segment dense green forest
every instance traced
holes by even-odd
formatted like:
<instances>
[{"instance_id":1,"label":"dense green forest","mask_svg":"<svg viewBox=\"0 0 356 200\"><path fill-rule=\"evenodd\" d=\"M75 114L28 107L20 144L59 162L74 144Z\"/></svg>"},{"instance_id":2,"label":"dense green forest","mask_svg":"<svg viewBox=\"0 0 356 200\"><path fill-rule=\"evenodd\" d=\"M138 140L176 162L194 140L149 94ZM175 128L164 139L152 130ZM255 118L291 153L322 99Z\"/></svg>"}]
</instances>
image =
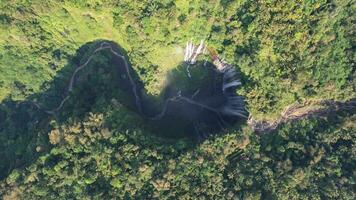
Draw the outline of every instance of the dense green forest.
<instances>
[{"instance_id":1,"label":"dense green forest","mask_svg":"<svg viewBox=\"0 0 356 200\"><path fill-rule=\"evenodd\" d=\"M240 0L55 0L0 0L0 197L4 199L355 199L356 164L355 53L355 0L258 0L254 1ZM245 120L198 141L187 131L176 129L181 124L158 124L143 118L135 110L127 91L118 85L124 76L117 67L119 60L107 51L96 54L86 68L80 72L73 90L67 91L71 77L77 68L87 61L101 42L112 42L130 63L135 79L139 80L147 98L156 106L161 105L167 83L174 80L178 89L199 86L208 82L202 66L191 68L192 78L187 78L186 69L182 64L186 41L197 42L203 40L227 62L235 66L242 83L237 92L244 97L250 117L257 121L284 122L271 131L259 133ZM280 120L282 111L290 105L314 102L306 109L300 108L298 112L307 113L314 109L313 114L296 120ZM342 102L333 111L321 114L316 109L324 109L321 100ZM53 114L41 111L40 107L50 111L60 104L65 95L69 95L64 107Z\"/></svg>"}]
</instances>

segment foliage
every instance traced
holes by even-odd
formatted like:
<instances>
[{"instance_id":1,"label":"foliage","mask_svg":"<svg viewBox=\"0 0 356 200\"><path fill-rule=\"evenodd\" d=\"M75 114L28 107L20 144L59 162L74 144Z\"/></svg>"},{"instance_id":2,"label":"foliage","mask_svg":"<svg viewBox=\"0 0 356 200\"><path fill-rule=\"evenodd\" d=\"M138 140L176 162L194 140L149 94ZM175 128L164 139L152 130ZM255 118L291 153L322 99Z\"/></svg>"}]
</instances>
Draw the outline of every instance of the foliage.
<instances>
[{"instance_id":1,"label":"foliage","mask_svg":"<svg viewBox=\"0 0 356 200\"><path fill-rule=\"evenodd\" d=\"M118 77L115 59L106 53L95 56L92 63L78 76L77 84L62 112L52 117L45 114L26 102L34 100L47 108L54 108L61 100L69 79L75 68L86 60L94 48L89 42L101 40L110 40L120 45L124 50L150 98L157 98L170 81L177 81L176 89L189 87L185 69L181 64L185 42L191 39L197 42L203 39L227 61L239 69L243 83L239 93L245 96L251 114L257 119L274 119L289 104L307 99L327 99L346 100L355 98L354 41L354 0L298 0L288 1L266 0L249 1L243 0L198 1L188 0L78 0L43 1L13 0L0 2L0 197L7 199L289 199L355 199L355 115L340 113L325 119L309 119L285 124L271 134L257 136L247 126L232 127L223 134L210 137L205 142L197 144L191 142L191 138L165 138L172 133L160 133L132 110L133 106L125 92L117 88ZM192 70L193 82L200 83L205 80L200 67Z\"/></svg>"},{"instance_id":2,"label":"foliage","mask_svg":"<svg viewBox=\"0 0 356 200\"><path fill-rule=\"evenodd\" d=\"M170 199L259 199L353 199L355 195L353 189L354 180L353 171L355 167L355 115L341 118L317 119L304 120L297 123L286 124L274 133L258 137L247 128L223 136L212 138L192 149L190 144L183 140L169 142L143 133L139 127L132 129L120 129L120 122L106 122L106 116L91 113L82 121L59 126L49 132L50 141L53 147L49 152L39 157L38 160L21 171L15 169L2 184L1 191L5 197L20 192L21 199L56 198L60 199L113 198L145 199L149 198Z\"/></svg>"},{"instance_id":3,"label":"foliage","mask_svg":"<svg viewBox=\"0 0 356 200\"><path fill-rule=\"evenodd\" d=\"M152 0L138 1L97 1L14 1L1 3L1 24L2 30L0 36L0 99L9 96L13 99L22 99L31 94L41 91L44 83L51 80L73 54L78 47L89 41L101 38L115 41L127 50L131 61L138 72L148 91L157 95L164 84L164 75L178 64L183 52L181 48L191 37L195 40L206 39L208 44L215 49L231 63L239 67L244 78L245 86L241 91L247 98L252 113L261 118L274 118L286 105L308 98L332 98L343 100L355 97L353 64L352 37L353 26L352 21L354 4L351 0L333 1L320 0L314 1L212 1L208 2L204 1L169 0L161 1Z\"/></svg>"}]
</instances>

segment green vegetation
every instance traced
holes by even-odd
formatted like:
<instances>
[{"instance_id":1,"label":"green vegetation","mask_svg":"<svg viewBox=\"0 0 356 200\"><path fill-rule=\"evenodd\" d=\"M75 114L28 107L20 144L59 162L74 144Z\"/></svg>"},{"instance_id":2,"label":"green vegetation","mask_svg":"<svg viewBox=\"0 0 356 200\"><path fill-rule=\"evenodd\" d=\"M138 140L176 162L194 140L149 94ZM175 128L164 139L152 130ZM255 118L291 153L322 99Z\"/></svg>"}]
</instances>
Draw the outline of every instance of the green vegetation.
<instances>
[{"instance_id":1,"label":"green vegetation","mask_svg":"<svg viewBox=\"0 0 356 200\"><path fill-rule=\"evenodd\" d=\"M134 67L144 72L141 77L148 91L158 94L164 82L165 72L175 67L182 52L181 47L191 38L198 41L205 38L210 46L216 49L229 62L238 66L246 77L246 86L241 91L247 98L252 113L263 118L270 118L275 116L286 106L296 101L312 98L333 98L343 100L355 97L352 66L354 55L352 50L353 12L356 6L350 0L334 1L319 0L315 1L212 1L208 2L202 1L171 0L159 1L96 1L21 1L1 2L0 64L1 100L9 96L14 99L22 99L31 94L41 91L41 86L52 79L81 45L97 39L106 39L114 41L127 50Z\"/></svg>"},{"instance_id":2,"label":"green vegetation","mask_svg":"<svg viewBox=\"0 0 356 200\"><path fill-rule=\"evenodd\" d=\"M240 0L201 1L185 0L62 0L58 1L22 0L0 0L0 197L7 199L227 199L355 199L355 142L356 138L354 109L346 113L336 113L326 118L311 118L284 124L272 133L258 136L245 124L232 127L223 134L212 136L202 143L194 143L191 138L174 137L157 129L157 124L148 123L134 112L126 92L118 88L118 71L114 57L106 53L98 54L78 78L76 86L63 110L54 116L49 116L26 102L35 101L47 108L54 108L60 102L71 75L77 66L85 61L94 49L97 41L106 40L117 43L130 61L149 98L160 99L162 91L169 81L176 80L178 88L190 87L184 69L180 64L183 58L183 47L188 40L199 41L203 39L225 59L240 71L243 85L238 92L245 97L249 112L256 119L276 119L284 108L293 103L313 99L333 99L343 101L355 98L354 41L355 2L351 0L299 0L287 1L265 0L252 1ZM201 69L193 69L193 81L202 82Z\"/></svg>"},{"instance_id":3,"label":"green vegetation","mask_svg":"<svg viewBox=\"0 0 356 200\"><path fill-rule=\"evenodd\" d=\"M211 139L195 147L183 141L171 142L147 135L140 127L124 130L120 121L105 122L103 114L89 114L82 122L74 121L65 125L56 125L49 133L49 140L53 147L49 152L41 156L24 170L13 170L1 185L7 198L19 196L24 199L43 198L74 199L100 198L137 199L157 198L164 199L282 199L354 199L355 195L353 190L355 161L355 115L336 119L320 120L312 119L284 125L275 133L258 137L247 128Z\"/></svg>"}]
</instances>

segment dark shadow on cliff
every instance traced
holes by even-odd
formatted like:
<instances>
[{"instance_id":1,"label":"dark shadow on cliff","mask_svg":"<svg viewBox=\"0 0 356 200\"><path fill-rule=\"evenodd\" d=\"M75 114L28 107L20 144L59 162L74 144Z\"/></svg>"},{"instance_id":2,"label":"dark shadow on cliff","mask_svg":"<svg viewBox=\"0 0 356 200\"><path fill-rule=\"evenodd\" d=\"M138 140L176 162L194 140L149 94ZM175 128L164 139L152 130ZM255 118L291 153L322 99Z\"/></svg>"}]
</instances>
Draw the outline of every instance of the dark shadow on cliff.
<instances>
[{"instance_id":1,"label":"dark shadow on cliff","mask_svg":"<svg viewBox=\"0 0 356 200\"><path fill-rule=\"evenodd\" d=\"M0 105L0 155L1 159L0 168L0 179L6 176L12 169L20 167L30 163L42 153L48 152L51 148L48 139L48 133L53 127L53 122L60 125L69 121L80 121L91 112L98 113L112 113L106 119L109 129L113 120L120 120L120 129L125 130L139 127L150 133L166 138L167 143L174 143L176 139L187 138L188 141L200 141L209 135L223 132L227 128L236 127L237 119L225 119L227 124L217 123L218 119L209 111L181 102L172 103L167 106L167 111L164 116L156 120L149 119L160 114L165 101L169 98L179 95L191 98L203 103L207 103L211 105L223 103L216 92L216 83L211 63L200 62L191 69L191 77L187 76L186 66L184 62L169 74L168 83L159 96L155 97L149 95L145 92L144 85L135 71L130 67L129 73L136 85L135 89L141 98L142 108L137 107L131 83L123 67L123 60L114 55L108 50L97 52L88 65L74 77L73 90L68 92L68 85L76 69L88 60L92 53L104 42L111 44L115 50L125 57L129 61L126 51L118 45L110 41L97 40L84 45L77 50L76 55L69 59L68 64L59 71L53 81L43 84L43 93L33 94L23 101L14 101L10 98L5 99ZM50 114L45 112L55 109L67 97L69 97L60 109ZM196 143L192 142L192 149ZM33 102L37 103L38 107Z\"/></svg>"}]
</instances>

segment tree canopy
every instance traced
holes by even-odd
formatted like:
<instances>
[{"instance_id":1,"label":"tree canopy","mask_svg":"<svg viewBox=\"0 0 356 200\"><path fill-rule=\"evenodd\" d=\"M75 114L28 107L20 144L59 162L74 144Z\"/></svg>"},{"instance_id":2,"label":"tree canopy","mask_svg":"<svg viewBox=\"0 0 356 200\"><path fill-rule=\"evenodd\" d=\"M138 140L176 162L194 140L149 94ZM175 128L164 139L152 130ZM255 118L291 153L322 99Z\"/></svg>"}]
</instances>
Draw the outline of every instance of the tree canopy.
<instances>
[{"instance_id":1,"label":"tree canopy","mask_svg":"<svg viewBox=\"0 0 356 200\"><path fill-rule=\"evenodd\" d=\"M119 0L67 0L53 1L12 0L0 2L0 197L6 199L355 199L355 160L356 122L355 118L354 21L355 2L351 0L295 0L289 1L267 0L248 1L244 0ZM140 81L138 87L144 91L145 97L155 106L163 105L164 89L173 81L177 82L172 91L176 92L182 88L189 90L192 85L204 85L206 76L203 65L192 69L191 79L182 65L185 43L191 40L196 44L203 40L239 73L242 85L235 94L244 97L250 117L262 123L280 121L279 126L268 132L257 132L243 121L199 142L190 137L191 132L176 128L181 122L174 124L155 123L144 118L136 112L129 92L119 86L127 77L116 67L119 61L111 53L96 54L86 68L78 73L73 90L68 91L68 84L75 70L88 59L99 41L110 41L116 44L133 69L134 78ZM325 107L317 101L350 102L342 109L322 115L316 112ZM293 113L293 120L279 120L289 105L317 102L307 108L301 107ZM52 109L59 105L66 95L70 96L61 110L50 115L39 108ZM313 114L299 117L311 110ZM204 57L199 62L204 63Z\"/></svg>"}]
</instances>

